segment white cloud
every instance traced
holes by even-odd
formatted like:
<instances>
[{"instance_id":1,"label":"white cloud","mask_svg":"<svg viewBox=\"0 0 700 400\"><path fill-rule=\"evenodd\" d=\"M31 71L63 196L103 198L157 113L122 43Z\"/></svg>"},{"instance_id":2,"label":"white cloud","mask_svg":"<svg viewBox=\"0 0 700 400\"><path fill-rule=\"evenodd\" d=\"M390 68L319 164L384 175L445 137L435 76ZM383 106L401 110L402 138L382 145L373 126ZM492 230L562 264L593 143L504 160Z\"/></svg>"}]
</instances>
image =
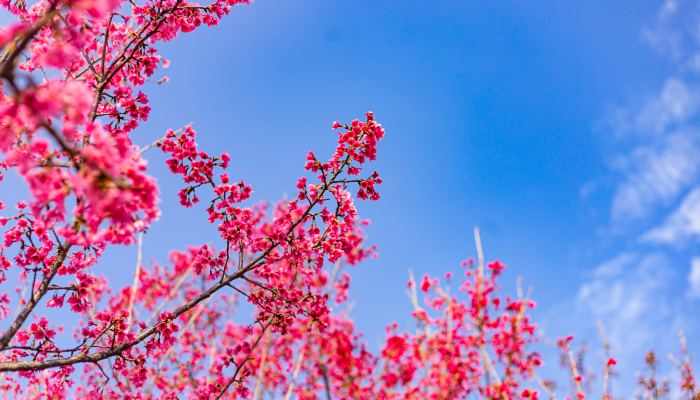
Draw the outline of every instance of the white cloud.
<instances>
[{"instance_id":1,"label":"white cloud","mask_svg":"<svg viewBox=\"0 0 700 400\"><path fill-rule=\"evenodd\" d=\"M700 257L694 257L691 261L691 268L687 278L688 282L688 294L690 298L696 299L700 299Z\"/></svg>"},{"instance_id":2,"label":"white cloud","mask_svg":"<svg viewBox=\"0 0 700 400\"><path fill-rule=\"evenodd\" d=\"M697 337L697 302L687 302L689 298L700 299L700 257L693 257L689 273L685 263L680 267L673 264L676 260L691 258L675 245L690 240L700 240L700 100L700 3L688 0L665 0L661 6L652 27L643 31L643 37L653 48L671 61L668 77L652 96L640 96L610 113L604 122L615 157L610 165L609 175L595 182L612 182L612 198L610 203L611 231L628 235L615 238L627 242L615 257L591 269L570 301L551 307L547 315L544 335L578 332L578 338L598 343L599 336L594 325L597 320L603 323L614 355L619 361L620 380L616 390L631 394L634 389L634 375L642 365L641 356L650 349L658 350L660 354L677 350L676 333L683 328L691 337ZM646 232L639 230L641 223L665 216L669 209L673 210L659 226ZM581 188L581 196L585 198L595 187L593 182Z\"/></svg>"},{"instance_id":3,"label":"white cloud","mask_svg":"<svg viewBox=\"0 0 700 400\"><path fill-rule=\"evenodd\" d=\"M600 321L605 329L605 336L611 347L611 354L618 362L616 369L618 377L615 382L615 392L618 396L631 397L636 390L635 377L643 367L643 358L647 351L654 350L661 356L678 351L678 333L682 330L691 338L698 338L697 303L686 301L690 298L700 299L700 257L694 257L690 272L686 277L674 263L669 255L662 251L649 252L641 250L625 251L590 270L571 299L552 306L547 311L542 326L544 337L553 338L575 334L577 347L586 343L589 350L588 367L597 371L604 356L602 342L595 323ZM664 362L660 367L659 373L665 377L674 370L671 364ZM679 286L683 287L687 279L687 297ZM697 351L697 346L691 345L692 351Z\"/></svg>"},{"instance_id":4,"label":"white cloud","mask_svg":"<svg viewBox=\"0 0 700 400\"><path fill-rule=\"evenodd\" d=\"M593 269L592 275L596 280L609 278L618 276L622 274L626 268L629 268L631 264L639 258L635 253L622 253L610 260L599 265Z\"/></svg>"},{"instance_id":5,"label":"white cloud","mask_svg":"<svg viewBox=\"0 0 700 400\"><path fill-rule=\"evenodd\" d=\"M618 224L645 217L671 204L686 190L697 183L700 176L700 133L696 124L700 117L700 81L697 74L700 70L700 3L684 0L666 0L661 3L654 22L649 28L643 29L642 36L655 50L670 57L672 75L667 78L656 94L645 99L614 110L607 119L608 125L616 135L616 144L623 149L611 169L621 177L616 186L611 206L611 215L613 222Z\"/></svg>"},{"instance_id":6,"label":"white cloud","mask_svg":"<svg viewBox=\"0 0 700 400\"><path fill-rule=\"evenodd\" d=\"M663 293L667 288L673 275L667 257L660 253L640 255L632 253L625 253L595 268L590 279L581 285L576 296L575 307L581 315L590 315L592 321L600 320L604 323L611 343L617 351L626 354L639 354L639 350L651 345L656 334L659 323L670 316L670 307Z\"/></svg>"},{"instance_id":7,"label":"white cloud","mask_svg":"<svg viewBox=\"0 0 700 400\"><path fill-rule=\"evenodd\" d=\"M654 26L643 30L642 35L643 39L655 50L661 54L670 56L674 60L679 60L683 54L683 38L682 33L678 31L674 25L674 18L678 13L679 3L674 0L666 0L658 12L657 19Z\"/></svg>"},{"instance_id":8,"label":"white cloud","mask_svg":"<svg viewBox=\"0 0 700 400\"><path fill-rule=\"evenodd\" d=\"M683 200L678 208L668 217L662 225L649 231L642 237L642 241L657 244L679 244L693 238L700 238L700 187L695 187Z\"/></svg>"},{"instance_id":9,"label":"white cloud","mask_svg":"<svg viewBox=\"0 0 700 400\"><path fill-rule=\"evenodd\" d=\"M666 205L675 200L680 193L695 182L700 171L700 146L694 134L685 132L666 136L660 144L656 144L638 147L632 154L620 157L615 167L622 173L623 178L615 190L611 207L611 214L615 222L624 222L628 220L647 216L651 212L661 205Z\"/></svg>"},{"instance_id":10,"label":"white cloud","mask_svg":"<svg viewBox=\"0 0 700 400\"><path fill-rule=\"evenodd\" d=\"M678 1L674 0L666 0L660 9L658 15L659 20L664 20L675 15L678 9Z\"/></svg>"},{"instance_id":11,"label":"white cloud","mask_svg":"<svg viewBox=\"0 0 700 400\"><path fill-rule=\"evenodd\" d=\"M613 110L607 118L607 123L619 138L633 134L645 137L662 134L696 115L700 109L700 94L695 85L690 84L684 80L676 77L670 77L664 83L658 93L648 97L642 102L636 106L624 107Z\"/></svg>"},{"instance_id":12,"label":"white cloud","mask_svg":"<svg viewBox=\"0 0 700 400\"><path fill-rule=\"evenodd\" d=\"M601 340L595 322L600 321L605 328L607 340L611 346L612 355L618 360L619 364L616 370L619 374L619 379L616 383L616 394L621 395L631 394L635 391L634 377L643 365L643 355L652 348L663 354L677 349L677 331L691 327L678 297L674 295L677 275L668 256L662 252L624 252L592 269L579 287L573 298L550 308L542 326L545 337L558 337L574 334L578 345L588 342L591 355L589 367L598 368L597 362L603 357Z\"/></svg>"},{"instance_id":13,"label":"white cloud","mask_svg":"<svg viewBox=\"0 0 700 400\"><path fill-rule=\"evenodd\" d=\"M663 133L671 124L681 122L696 114L698 110L699 100L697 92L695 88L690 86L684 81L676 78L671 78L666 81L657 98L653 99L646 103L637 116L636 122L638 129L651 131L657 133Z\"/></svg>"}]
</instances>

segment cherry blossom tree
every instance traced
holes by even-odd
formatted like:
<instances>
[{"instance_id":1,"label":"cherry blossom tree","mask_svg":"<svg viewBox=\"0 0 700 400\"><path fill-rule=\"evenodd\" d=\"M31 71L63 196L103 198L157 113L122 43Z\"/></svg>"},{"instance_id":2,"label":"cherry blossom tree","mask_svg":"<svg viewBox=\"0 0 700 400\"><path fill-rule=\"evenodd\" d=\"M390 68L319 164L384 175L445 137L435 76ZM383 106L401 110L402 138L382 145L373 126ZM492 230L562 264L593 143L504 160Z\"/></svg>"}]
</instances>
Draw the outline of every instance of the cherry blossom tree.
<instances>
[{"instance_id":1,"label":"cherry blossom tree","mask_svg":"<svg viewBox=\"0 0 700 400\"><path fill-rule=\"evenodd\" d=\"M373 353L341 306L347 302L351 278L346 269L376 254L365 242L355 200L379 200L380 176L369 168L385 131L370 111L360 120L331 124L338 137L335 151L325 157L308 152L296 186L296 198L269 205L251 202L252 187L228 175L229 155L199 148L192 126L166 131L161 139L140 149L135 144L139 126L150 117L149 97L141 90L148 81L165 82L156 71L167 64L156 47L204 25L212 26L246 0L216 0L206 6L181 0L124 1L120 0L2 0L2 6L16 20L0 32L0 84L0 181L8 173L21 178L28 190L25 200L0 205L3 240L0 246L0 392L3 398L76 398L429 399L482 398L497 399L554 397L554 388L537 374L543 358L530 346L537 338L529 311L535 303L521 293L513 298L499 294L497 280L505 266L499 262L485 263L479 250L478 262L466 262L459 277L409 279L408 287L417 329L411 332L388 325L385 343ZM133 283L121 288L109 283L102 255L109 246L136 246L159 216L157 181L148 170L145 159L154 151L166 153L169 172L181 178L180 205L200 209L218 239L217 245L199 244L170 252L167 264L147 266L138 261ZM583 375L573 358L568 337L558 343L570 366L573 397L584 398ZM689 356L684 353L677 366L682 373L681 393L689 399L698 396ZM653 372L642 382L648 393L665 394ZM607 382L615 362L611 357L604 366L603 400L611 398Z\"/></svg>"},{"instance_id":2,"label":"cherry blossom tree","mask_svg":"<svg viewBox=\"0 0 700 400\"><path fill-rule=\"evenodd\" d=\"M364 244L353 197L374 200L380 198L375 188L381 181L377 173L365 174L363 166L376 158L376 145L385 133L371 114L348 125L334 124L339 142L335 152L322 162L310 151L304 167L313 176L309 184L304 176L297 181L298 198L269 207L248 203L252 188L241 181L234 181L225 173L230 159L226 153L212 155L197 147L191 126L167 133L151 146L138 149L131 140L139 125L149 117L149 99L139 88L165 63L156 46L203 25L214 25L235 6L248 1L222 0L204 6L179 0L130 3L117 0L52 1L2 3L18 20L1 32L3 92L0 111L2 171L19 175L27 184L30 196L0 221L5 229L0 260L1 280L15 279L18 301L5 289L0 297L1 315L7 325L0 336L2 388L12 396L61 397L70 393L84 397L121 397L146 392L146 383L159 394L170 395L183 382L195 384L197 396L206 398L245 392L244 380L251 369L247 364L265 332L285 335L298 319L308 320L313 330L329 326L324 264L340 262L355 265L373 252ZM168 154L169 171L182 177L181 204L190 208L206 198L205 215L221 241L221 247L197 246L170 253L171 265L138 270L133 285L119 290L98 274L101 256L108 246L133 244L159 216L157 185L146 169L145 154L153 146ZM169 362L175 344L188 339L195 345L194 331L211 344L190 354L191 373L182 381L166 383L174 370ZM254 306L253 321L243 326L226 326L224 317L240 295ZM52 307L78 314L81 326L64 334L60 321L45 316ZM196 384L198 372L219 371ZM159 365L164 368L160 378L152 380Z\"/></svg>"}]
</instances>

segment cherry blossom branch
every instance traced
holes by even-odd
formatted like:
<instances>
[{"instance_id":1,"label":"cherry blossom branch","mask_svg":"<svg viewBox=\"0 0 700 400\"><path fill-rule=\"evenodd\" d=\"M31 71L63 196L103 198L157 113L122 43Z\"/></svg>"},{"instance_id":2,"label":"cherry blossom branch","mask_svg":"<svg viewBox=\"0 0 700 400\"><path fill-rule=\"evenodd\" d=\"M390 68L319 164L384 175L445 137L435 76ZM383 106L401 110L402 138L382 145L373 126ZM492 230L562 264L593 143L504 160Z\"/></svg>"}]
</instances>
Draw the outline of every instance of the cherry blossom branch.
<instances>
[{"instance_id":1,"label":"cherry blossom branch","mask_svg":"<svg viewBox=\"0 0 700 400\"><path fill-rule=\"evenodd\" d=\"M323 365L320 366L321 371L321 375L324 386L324 391L326 396L326 400L332 400L331 388L328 373L327 367Z\"/></svg>"},{"instance_id":2,"label":"cherry blossom branch","mask_svg":"<svg viewBox=\"0 0 700 400\"><path fill-rule=\"evenodd\" d=\"M270 335L267 335L267 340L266 340L264 349L261 356L260 364L256 378L256 383L255 390L253 394L252 398L256 400L262 400L264 393L263 385L264 381L263 379L266 368L265 368L270 349L271 341Z\"/></svg>"},{"instance_id":3,"label":"cherry blossom branch","mask_svg":"<svg viewBox=\"0 0 700 400\"><path fill-rule=\"evenodd\" d=\"M97 109L102 100L104 90L114 77L133 57L138 49L153 35L158 32L158 29L165 23L167 16L176 10L183 0L177 0L174 6L167 11L161 14L155 23L154 28L144 35L153 20L151 20L141 28L141 29L123 49L108 68L104 77L97 86L95 92L96 92L95 99L90 115L91 120L95 120L97 116ZM126 54L133 43L137 43L131 50L131 52L127 57ZM105 41L105 46L108 44Z\"/></svg>"},{"instance_id":4,"label":"cherry blossom branch","mask_svg":"<svg viewBox=\"0 0 700 400\"><path fill-rule=\"evenodd\" d=\"M47 24L51 21L56 14L57 1L52 1L46 13L32 26L26 29L26 31L18 34L0 61L2 65L2 69L0 69L0 76L8 79L13 75L13 71L15 67L15 61L33 39L36 34Z\"/></svg>"},{"instance_id":5,"label":"cherry blossom branch","mask_svg":"<svg viewBox=\"0 0 700 400\"><path fill-rule=\"evenodd\" d=\"M19 313L10 326L0 337L0 350L5 350L16 333L20 329L35 307L47 292L50 284L68 254L70 245L62 245L58 248L55 260L51 266L48 274L44 278L37 289Z\"/></svg>"},{"instance_id":6,"label":"cherry blossom branch","mask_svg":"<svg viewBox=\"0 0 700 400\"><path fill-rule=\"evenodd\" d=\"M298 378L299 373L301 369L301 366L304 360L304 352L303 348L299 350L299 353L296 359L293 371L288 388L285 395L284 400L291 400L291 399L295 385L295 382Z\"/></svg>"},{"instance_id":7,"label":"cherry blossom branch","mask_svg":"<svg viewBox=\"0 0 700 400\"><path fill-rule=\"evenodd\" d=\"M475 244L477 252L478 266L477 273L478 271L476 286L477 284L477 300L482 296L484 276L484 257L479 227L474 226L474 234ZM501 380L495 367L490 357L486 347L485 340L481 340L481 344L479 349L486 371L485 378L487 387L491 385L491 377L493 376L497 385L500 384ZM483 338L484 334L484 324L483 317L485 311L483 307L479 307L477 318L478 318L477 327L480 337Z\"/></svg>"},{"instance_id":8,"label":"cherry blossom branch","mask_svg":"<svg viewBox=\"0 0 700 400\"><path fill-rule=\"evenodd\" d=\"M97 362L117 355L142 342L158 331L159 321L143 331L133 340L119 345L110 349L91 354L81 354L66 358L50 359L39 361L0 362L0 371L15 371L40 370L88 362ZM281 243L272 241L265 251L247 264L244 268L229 275L192 299L171 312L174 320L225 287L229 287L232 282L242 277L248 272L262 264L266 257ZM332 175L328 184L322 185L317 197L312 201L302 214L288 229L285 237L289 237L297 226L303 222L323 196L335 183L338 177L351 160L348 155L336 172ZM12 334L20 327L18 325Z\"/></svg>"},{"instance_id":9,"label":"cherry blossom branch","mask_svg":"<svg viewBox=\"0 0 700 400\"><path fill-rule=\"evenodd\" d=\"M138 150L138 154L142 154L151 149L160 145L167 137L167 134L144 146ZM183 132L184 128L179 128L172 133L176 135L177 135ZM187 124L187 126L191 126L194 124L191 122Z\"/></svg>"},{"instance_id":10,"label":"cherry blossom branch","mask_svg":"<svg viewBox=\"0 0 700 400\"><path fill-rule=\"evenodd\" d=\"M127 325L130 326L131 324L133 309L134 302L139 280L142 263L143 239L143 231L139 231L137 239L137 255L136 268L133 282L129 298L129 303L127 313L128 317L127 321Z\"/></svg>"},{"instance_id":11,"label":"cherry blossom branch","mask_svg":"<svg viewBox=\"0 0 700 400\"><path fill-rule=\"evenodd\" d=\"M247 355L242 362L238 364L233 376L231 378L216 397L216 400L220 400L225 393L235 382L238 375L245 365L251 358L252 353L258 345L263 337L266 331L269 327L273 321L274 317L270 317L267 321L262 327L261 332L256 339Z\"/></svg>"}]
</instances>

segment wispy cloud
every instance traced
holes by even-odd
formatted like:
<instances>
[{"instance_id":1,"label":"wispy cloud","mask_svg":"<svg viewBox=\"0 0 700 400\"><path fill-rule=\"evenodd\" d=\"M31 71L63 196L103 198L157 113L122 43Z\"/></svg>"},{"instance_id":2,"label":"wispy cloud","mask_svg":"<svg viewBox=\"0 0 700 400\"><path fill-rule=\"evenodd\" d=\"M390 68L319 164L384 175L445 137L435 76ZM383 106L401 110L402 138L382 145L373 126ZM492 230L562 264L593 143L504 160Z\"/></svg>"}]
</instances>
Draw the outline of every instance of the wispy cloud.
<instances>
[{"instance_id":1,"label":"wispy cloud","mask_svg":"<svg viewBox=\"0 0 700 400\"><path fill-rule=\"evenodd\" d=\"M657 335L659 324L672 314L671 305L665 295L674 273L666 256L662 253L641 254L631 253L623 253L615 258L594 268L590 278L580 286L574 304L576 311L579 315L588 315L591 321L600 321L605 324L608 337L618 357L634 358L641 354ZM640 360L630 360L636 363Z\"/></svg>"},{"instance_id":2,"label":"wispy cloud","mask_svg":"<svg viewBox=\"0 0 700 400\"><path fill-rule=\"evenodd\" d=\"M662 54L670 56L675 61L679 61L683 55L684 51L684 38L682 34L674 23L674 18L678 13L680 3L676 0L666 0L659 9L656 20L653 26L642 30L642 36L653 49Z\"/></svg>"},{"instance_id":3,"label":"wispy cloud","mask_svg":"<svg viewBox=\"0 0 700 400\"><path fill-rule=\"evenodd\" d=\"M672 245L684 243L693 239L700 239L700 187L696 187L686 195L678 208L668 217L662 225L651 230L642 237L642 241L657 244L665 244Z\"/></svg>"},{"instance_id":4,"label":"wispy cloud","mask_svg":"<svg viewBox=\"0 0 700 400\"><path fill-rule=\"evenodd\" d=\"M615 109L604 118L604 130L610 138L609 144L613 154L608 175L599 182L613 182L607 185L586 184L580 193L609 188L611 196L608 232L614 232L622 243L616 256L590 270L569 303L555 307L551 315L553 319L566 318L561 324L582 319L585 338L596 338L596 332L590 327L591 321L600 320L606 327L606 331L617 357L621 359L623 374L628 375L640 366L640 355L652 348L669 352L676 348L676 333L681 329L692 331L696 326L696 302L687 299L700 299L700 258L691 247L683 244L700 242L700 3L680 0L666 0L661 5L654 21L642 33L642 38L657 52L671 61L668 76L653 94L635 99ZM661 224L650 229L650 225L660 220Z\"/></svg>"},{"instance_id":5,"label":"wispy cloud","mask_svg":"<svg viewBox=\"0 0 700 400\"><path fill-rule=\"evenodd\" d=\"M589 342L589 360L594 362L587 367L599 369L596 363L602 359L602 340L596 328L595 321L601 322L605 328L606 339L611 346L611 352L618 362L616 370L620 377L615 384L617 395L632 395L635 391L635 376L643 368L643 355L652 349L664 354L675 350L677 346L677 334L681 329L694 333L694 323L683 301L683 297L673 296L680 277L677 267L664 251L627 251L620 254L590 270L573 298L550 309L543 326L545 336L576 333L578 344ZM662 365L663 373L672 371L671 365Z\"/></svg>"},{"instance_id":6,"label":"wispy cloud","mask_svg":"<svg viewBox=\"0 0 700 400\"><path fill-rule=\"evenodd\" d=\"M648 216L651 212L656 211L658 206L667 206L679 196L686 189L696 181L700 172L700 143L695 134L687 131L667 135L656 143L637 147L631 153L618 156L614 167L622 178L618 184L613 197L611 208L611 215L614 223L621 223Z\"/></svg>"},{"instance_id":7,"label":"wispy cloud","mask_svg":"<svg viewBox=\"0 0 700 400\"><path fill-rule=\"evenodd\" d=\"M607 118L607 123L618 138L622 138L631 135L646 136L663 134L685 122L697 114L700 109L700 94L695 86L678 77L671 77L666 80L657 94L647 96L638 106L628 106L615 108Z\"/></svg>"},{"instance_id":8,"label":"wispy cloud","mask_svg":"<svg viewBox=\"0 0 700 400\"><path fill-rule=\"evenodd\" d=\"M687 190L698 183L700 176L700 57L700 3L680 0L666 0L661 5L654 20L649 27L642 29L642 38L656 51L670 59L670 74L655 94L646 96L641 101L633 100L628 104L613 109L605 119L605 124L613 134L612 146L618 150L611 164L611 173L617 177L610 209L612 223L619 225L651 216L673 204Z\"/></svg>"}]
</instances>

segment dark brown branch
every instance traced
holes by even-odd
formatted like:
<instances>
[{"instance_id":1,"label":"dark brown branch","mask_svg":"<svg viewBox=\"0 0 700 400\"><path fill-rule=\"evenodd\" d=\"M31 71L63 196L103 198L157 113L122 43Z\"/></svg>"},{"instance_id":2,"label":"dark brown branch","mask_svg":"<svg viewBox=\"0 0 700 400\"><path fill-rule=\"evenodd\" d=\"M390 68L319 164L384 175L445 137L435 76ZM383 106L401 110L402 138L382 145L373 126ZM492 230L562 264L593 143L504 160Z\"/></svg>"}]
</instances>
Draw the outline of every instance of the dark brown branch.
<instances>
[{"instance_id":1,"label":"dark brown branch","mask_svg":"<svg viewBox=\"0 0 700 400\"><path fill-rule=\"evenodd\" d=\"M63 263L68 254L70 246L66 245L63 245L58 248L56 257L48 273L42 281L38 289L17 316L8 329L4 332L0 338L0 351L6 348L16 333L22 326L25 321L38 303L48 291L51 282L55 276L58 270Z\"/></svg>"},{"instance_id":2,"label":"dark brown branch","mask_svg":"<svg viewBox=\"0 0 700 400\"><path fill-rule=\"evenodd\" d=\"M247 362L251 357L252 353L259 344L267 329L271 323L274 317L270 317L264 325L260 334L257 338L246 357L237 367L232 378L228 382L222 389L220 393L217 395L216 400L220 399L236 380L239 373Z\"/></svg>"},{"instance_id":3,"label":"dark brown branch","mask_svg":"<svg viewBox=\"0 0 700 400\"><path fill-rule=\"evenodd\" d=\"M103 351L91 354L83 353L66 358L58 358L39 361L0 362L0 371L14 371L41 370L87 362L97 362L120 354L126 350L139 344L158 331L159 321L142 332L133 340ZM273 241L267 249L242 269L215 284L186 303L172 311L173 319L177 318L234 281L240 278L253 269L261 265L266 258L280 243ZM307 208L304 212L288 229L286 236L292 234L295 228L305 220L313 208L336 181L338 177L350 162L348 155L335 173L331 176L330 183L324 185L316 198Z\"/></svg>"},{"instance_id":4,"label":"dark brown branch","mask_svg":"<svg viewBox=\"0 0 700 400\"><path fill-rule=\"evenodd\" d=\"M47 24L51 21L56 14L56 8L57 2L52 2L48 11L31 27L20 35L23 35L20 40L18 34L18 42L16 46L12 47L17 40L12 43L0 62L2 64L2 68L0 71L0 76L7 78L11 77L13 74L15 65L15 61L28 45L37 33Z\"/></svg>"},{"instance_id":5,"label":"dark brown branch","mask_svg":"<svg viewBox=\"0 0 700 400\"><path fill-rule=\"evenodd\" d=\"M123 49L106 71L104 77L96 88L96 95L90 115L90 119L95 120L97 113L97 109L102 100L104 90L114 77L133 57L138 50L152 35L156 33L166 20L167 16L176 10L183 0L178 0L173 7L165 12L156 20L155 27L144 35L151 22L145 25ZM136 43L127 57L126 55L130 46Z\"/></svg>"}]
</instances>

